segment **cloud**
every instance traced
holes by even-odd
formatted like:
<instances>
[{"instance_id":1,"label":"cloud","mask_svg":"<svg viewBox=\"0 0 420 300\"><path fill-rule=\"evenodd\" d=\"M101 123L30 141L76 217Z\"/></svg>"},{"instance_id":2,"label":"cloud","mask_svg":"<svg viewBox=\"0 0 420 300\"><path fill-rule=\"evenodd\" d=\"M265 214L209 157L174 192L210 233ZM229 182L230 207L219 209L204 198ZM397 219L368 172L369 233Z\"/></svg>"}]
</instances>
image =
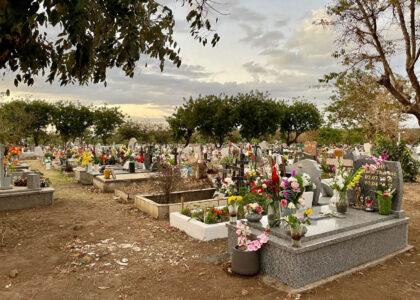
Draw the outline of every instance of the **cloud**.
<instances>
[{"instance_id":1,"label":"cloud","mask_svg":"<svg viewBox=\"0 0 420 300\"><path fill-rule=\"evenodd\" d=\"M238 41L247 43L254 47L266 49L267 48L278 47L280 40L284 38L284 35L282 31L275 30L265 31L260 27L254 27L244 23L239 26L245 31L246 35Z\"/></svg>"},{"instance_id":2,"label":"cloud","mask_svg":"<svg viewBox=\"0 0 420 300\"><path fill-rule=\"evenodd\" d=\"M265 15L258 12L252 10L244 6L234 6L236 5L232 6L231 11L229 15L230 19L234 21L239 21L244 22L242 21L251 22L262 22L267 19Z\"/></svg>"}]
</instances>

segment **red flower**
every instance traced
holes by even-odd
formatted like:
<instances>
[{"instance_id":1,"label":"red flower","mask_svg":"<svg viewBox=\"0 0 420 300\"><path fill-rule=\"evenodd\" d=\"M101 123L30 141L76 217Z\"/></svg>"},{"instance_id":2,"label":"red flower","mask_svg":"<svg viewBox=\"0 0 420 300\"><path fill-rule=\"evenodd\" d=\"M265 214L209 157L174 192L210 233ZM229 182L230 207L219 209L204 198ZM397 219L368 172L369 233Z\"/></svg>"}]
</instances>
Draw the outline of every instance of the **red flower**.
<instances>
[{"instance_id":1,"label":"red flower","mask_svg":"<svg viewBox=\"0 0 420 300\"><path fill-rule=\"evenodd\" d=\"M274 165L273 164L272 171L272 180L274 185L278 185L279 181L280 180L278 175L276 166Z\"/></svg>"}]
</instances>

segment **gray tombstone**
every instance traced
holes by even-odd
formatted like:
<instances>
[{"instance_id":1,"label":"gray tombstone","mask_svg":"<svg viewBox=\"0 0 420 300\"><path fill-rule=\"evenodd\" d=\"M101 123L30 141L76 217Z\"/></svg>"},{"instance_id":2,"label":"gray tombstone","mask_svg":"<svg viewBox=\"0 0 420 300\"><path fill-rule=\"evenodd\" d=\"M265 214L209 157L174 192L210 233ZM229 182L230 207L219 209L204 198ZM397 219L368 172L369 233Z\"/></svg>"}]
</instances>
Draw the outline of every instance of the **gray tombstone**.
<instances>
[{"instance_id":1,"label":"gray tombstone","mask_svg":"<svg viewBox=\"0 0 420 300\"><path fill-rule=\"evenodd\" d=\"M27 188L32 190L35 189L40 189L41 185L40 184L40 175L35 173L30 173L32 174L27 174Z\"/></svg>"},{"instance_id":2,"label":"gray tombstone","mask_svg":"<svg viewBox=\"0 0 420 300\"><path fill-rule=\"evenodd\" d=\"M381 167L373 174L367 172L363 173L359 184L361 188L361 192L364 197L369 196L371 199L377 199L375 193L378 189L379 182L383 178L387 178L389 183L395 191L393 196L392 209L394 211L400 211L402 202L403 194L403 175L401 166L400 162L394 161L385 161ZM374 164L373 160L369 158L362 158L355 161L354 165L354 169L356 170L366 164ZM354 197L349 197L350 204L355 201ZM376 200L375 200L373 206L377 209L377 204Z\"/></svg>"},{"instance_id":3,"label":"gray tombstone","mask_svg":"<svg viewBox=\"0 0 420 300\"><path fill-rule=\"evenodd\" d=\"M320 195L322 190L321 175L321 171L316 161L314 160L305 159L286 167L286 171L290 173L293 169L294 170L298 173L296 174L302 175L303 173L307 173L311 178L312 182L316 185L316 189L314 193L313 205L317 205L319 200Z\"/></svg>"}]
</instances>

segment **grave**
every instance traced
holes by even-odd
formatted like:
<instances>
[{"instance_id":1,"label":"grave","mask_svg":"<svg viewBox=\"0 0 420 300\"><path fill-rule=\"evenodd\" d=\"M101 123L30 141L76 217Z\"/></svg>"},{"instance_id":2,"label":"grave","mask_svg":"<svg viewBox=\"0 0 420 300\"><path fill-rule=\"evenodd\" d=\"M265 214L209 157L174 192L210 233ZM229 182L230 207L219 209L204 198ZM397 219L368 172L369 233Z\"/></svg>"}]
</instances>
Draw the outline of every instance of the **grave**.
<instances>
[{"instance_id":1,"label":"grave","mask_svg":"<svg viewBox=\"0 0 420 300\"><path fill-rule=\"evenodd\" d=\"M126 186L134 182L141 182L153 179L157 174L152 172L146 171L141 171L137 173L122 173L120 174L116 173L116 178L104 179L106 178L102 175L95 176L93 179L93 185L100 190L105 193L112 193L115 189L119 187Z\"/></svg>"},{"instance_id":2,"label":"grave","mask_svg":"<svg viewBox=\"0 0 420 300\"><path fill-rule=\"evenodd\" d=\"M136 195L134 201L135 206L144 212L157 219L167 219L170 213L181 211L182 207L195 208L215 207L228 204L225 198L213 199L215 188L207 188L206 189L183 191L174 192L170 194L169 204L163 201L164 194ZM181 198L185 201L181 204Z\"/></svg>"},{"instance_id":3,"label":"grave","mask_svg":"<svg viewBox=\"0 0 420 300\"><path fill-rule=\"evenodd\" d=\"M350 272L369 264L374 264L400 252L410 249L408 245L408 219L401 214L393 214L385 216L360 210L350 208L344 218L330 217L313 220L311 225L305 225L308 231L302 239L302 245L299 249L291 247L291 238L286 232L283 226L272 229L269 242L261 249L260 256L261 273L277 280L286 285L289 290L304 290L333 279L345 272ZM228 224L228 252L237 244L236 225ZM253 235L258 235L262 233L263 227L257 224L249 223ZM320 206L313 209L315 217L324 207Z\"/></svg>"},{"instance_id":4,"label":"grave","mask_svg":"<svg viewBox=\"0 0 420 300\"><path fill-rule=\"evenodd\" d=\"M12 176L10 176L5 173L3 161L4 157L4 149L3 145L0 145L0 211L4 211L44 206L53 205L53 197L54 189L49 187L47 188L40 188L39 174L28 174L28 187L16 187L12 186Z\"/></svg>"}]
</instances>

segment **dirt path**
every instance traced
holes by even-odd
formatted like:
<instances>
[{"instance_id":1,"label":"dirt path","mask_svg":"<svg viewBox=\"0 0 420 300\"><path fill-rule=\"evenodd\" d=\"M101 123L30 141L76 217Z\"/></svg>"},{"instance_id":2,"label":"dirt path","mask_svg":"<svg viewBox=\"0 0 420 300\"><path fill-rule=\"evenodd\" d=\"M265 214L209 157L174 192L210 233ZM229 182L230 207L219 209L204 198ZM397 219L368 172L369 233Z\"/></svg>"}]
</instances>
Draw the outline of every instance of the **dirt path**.
<instances>
[{"instance_id":1,"label":"dirt path","mask_svg":"<svg viewBox=\"0 0 420 300\"><path fill-rule=\"evenodd\" d=\"M110 194L95 193L77 184L55 171L45 171L56 189L54 206L47 208L0 213L0 299L166 299L170 298L203 299L236 298L283 299L289 296L265 285L257 278L243 278L230 275L224 271L223 265L226 241L199 242L174 229L170 228L167 221L156 221L128 205L117 203ZM413 251L401 255L378 266L325 285L306 294L290 297L305 299L420 299L420 240L420 185L405 185L405 208L411 218L410 233L410 244L416 247ZM14 278L10 277L12 271L17 269L18 275ZM37 162L33 162L34 166L41 168Z\"/></svg>"}]
</instances>

